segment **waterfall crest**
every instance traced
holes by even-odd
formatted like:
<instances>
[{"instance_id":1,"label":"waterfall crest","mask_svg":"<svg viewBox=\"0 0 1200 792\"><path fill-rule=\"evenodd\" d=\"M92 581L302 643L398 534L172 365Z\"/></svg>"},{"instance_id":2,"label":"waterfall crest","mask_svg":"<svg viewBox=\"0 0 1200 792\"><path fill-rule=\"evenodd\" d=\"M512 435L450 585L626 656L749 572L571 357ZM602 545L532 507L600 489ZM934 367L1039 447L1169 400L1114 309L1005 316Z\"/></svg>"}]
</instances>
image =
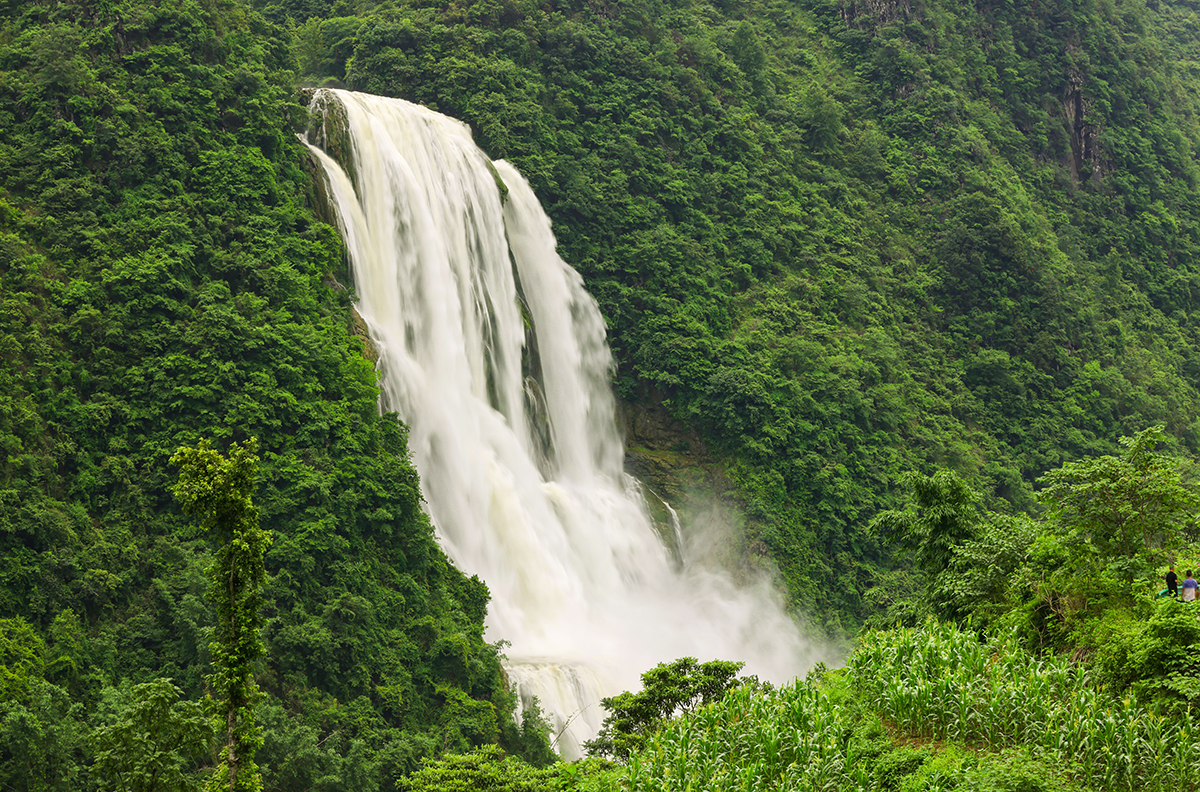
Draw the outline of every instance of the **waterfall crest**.
<instances>
[{"instance_id":1,"label":"waterfall crest","mask_svg":"<svg viewBox=\"0 0 1200 792\"><path fill-rule=\"evenodd\" d=\"M811 661L810 652L768 583L738 588L721 572L671 557L652 525L638 485L623 472L623 449L608 381L612 363L601 315L578 274L558 257L550 222L524 178L506 161L489 162L464 124L403 100L321 89L313 104L337 104L348 128L354 179L319 147L309 145L323 165L349 254L360 310L380 354L384 408L396 410L410 427L410 445L432 521L444 549L460 568L485 580L493 596L487 620L488 639L509 641L507 670L525 702L537 696L560 736L556 747L567 758L577 758L604 718L598 699L638 686L641 671L682 656L746 661L746 671L780 683L800 673Z\"/></svg>"}]
</instances>

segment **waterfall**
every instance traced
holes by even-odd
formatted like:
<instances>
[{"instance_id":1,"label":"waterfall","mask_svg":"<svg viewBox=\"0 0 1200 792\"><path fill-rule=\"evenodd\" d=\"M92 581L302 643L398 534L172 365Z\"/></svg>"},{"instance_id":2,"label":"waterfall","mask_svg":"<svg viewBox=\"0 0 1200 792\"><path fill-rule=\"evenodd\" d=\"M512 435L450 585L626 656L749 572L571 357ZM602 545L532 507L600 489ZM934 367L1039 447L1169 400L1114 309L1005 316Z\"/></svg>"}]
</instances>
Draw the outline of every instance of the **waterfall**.
<instances>
[{"instance_id":1,"label":"waterfall","mask_svg":"<svg viewBox=\"0 0 1200 792\"><path fill-rule=\"evenodd\" d=\"M322 164L350 257L358 305L380 354L383 407L396 410L410 427L410 445L429 513L444 549L458 567L483 579L493 594L486 624L488 640L508 640L507 671L524 702L536 695L556 730L560 754L575 759L604 720L599 698L638 688L640 672L681 656L746 661L745 672L782 683L811 663L809 650L768 582L738 587L722 572L688 560L686 544L675 559L654 530L638 485L623 472L623 449L609 379L612 363L601 315L578 274L558 257L550 222L524 178L506 161L489 162L462 123L402 100L321 89L313 107L337 114L353 177L317 146L309 145Z\"/></svg>"}]
</instances>

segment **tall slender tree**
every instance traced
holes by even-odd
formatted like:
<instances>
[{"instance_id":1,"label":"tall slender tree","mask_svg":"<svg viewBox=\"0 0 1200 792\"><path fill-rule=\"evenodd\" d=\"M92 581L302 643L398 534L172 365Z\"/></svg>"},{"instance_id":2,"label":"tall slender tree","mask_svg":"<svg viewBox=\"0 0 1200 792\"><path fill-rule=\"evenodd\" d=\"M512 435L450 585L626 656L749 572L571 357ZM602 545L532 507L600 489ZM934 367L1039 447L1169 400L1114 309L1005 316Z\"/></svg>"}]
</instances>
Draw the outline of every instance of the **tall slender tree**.
<instances>
[{"instance_id":1,"label":"tall slender tree","mask_svg":"<svg viewBox=\"0 0 1200 792\"><path fill-rule=\"evenodd\" d=\"M221 720L220 731L225 736L219 764L208 785L209 792L259 792L263 785L254 757L263 740L253 710L260 694L251 667L265 652L259 634L261 623L261 590L266 578L263 556L272 539L259 526L259 512L252 502L258 475L257 440L252 438L244 444L233 443L226 459L203 440L195 448L180 447L170 460L180 468L180 477L172 491L186 513L197 519L201 530L215 536L218 546L215 560L209 571L210 585L207 593L217 613L211 646L213 672L206 677L213 714Z\"/></svg>"}]
</instances>

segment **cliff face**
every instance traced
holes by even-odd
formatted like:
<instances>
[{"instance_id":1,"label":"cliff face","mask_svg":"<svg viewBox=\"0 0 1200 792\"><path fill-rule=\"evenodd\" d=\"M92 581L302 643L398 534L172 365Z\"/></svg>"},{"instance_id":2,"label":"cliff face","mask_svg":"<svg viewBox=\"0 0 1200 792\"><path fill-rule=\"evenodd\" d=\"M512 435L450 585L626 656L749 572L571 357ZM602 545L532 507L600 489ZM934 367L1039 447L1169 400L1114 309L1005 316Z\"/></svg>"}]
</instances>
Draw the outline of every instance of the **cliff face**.
<instances>
[{"instance_id":1,"label":"cliff face","mask_svg":"<svg viewBox=\"0 0 1200 792\"><path fill-rule=\"evenodd\" d=\"M1101 131L1092 112L1094 103L1089 97L1086 88L1086 76L1073 68L1069 73L1062 99L1062 115L1069 129L1070 141L1070 155L1063 164L1069 168L1073 182L1077 183L1083 178L1099 185L1106 174L1106 165L1100 141Z\"/></svg>"},{"instance_id":2,"label":"cliff face","mask_svg":"<svg viewBox=\"0 0 1200 792\"><path fill-rule=\"evenodd\" d=\"M716 461L695 428L672 417L668 409L659 401L621 403L619 407L622 427L626 442L626 469L642 479L664 498L673 503L681 502L683 495L682 475L685 469L697 469L713 465Z\"/></svg>"},{"instance_id":3,"label":"cliff face","mask_svg":"<svg viewBox=\"0 0 1200 792\"><path fill-rule=\"evenodd\" d=\"M838 3L841 19L847 27L874 33L887 24L905 22L913 18L912 7L909 0L844 0Z\"/></svg>"},{"instance_id":4,"label":"cliff face","mask_svg":"<svg viewBox=\"0 0 1200 792\"><path fill-rule=\"evenodd\" d=\"M345 108L326 93L308 89L301 89L296 96L304 102L309 112L306 136L309 142L321 149L339 164L353 183L357 184L356 167L353 156L353 150ZM326 207L321 210L329 214L331 210Z\"/></svg>"}]
</instances>

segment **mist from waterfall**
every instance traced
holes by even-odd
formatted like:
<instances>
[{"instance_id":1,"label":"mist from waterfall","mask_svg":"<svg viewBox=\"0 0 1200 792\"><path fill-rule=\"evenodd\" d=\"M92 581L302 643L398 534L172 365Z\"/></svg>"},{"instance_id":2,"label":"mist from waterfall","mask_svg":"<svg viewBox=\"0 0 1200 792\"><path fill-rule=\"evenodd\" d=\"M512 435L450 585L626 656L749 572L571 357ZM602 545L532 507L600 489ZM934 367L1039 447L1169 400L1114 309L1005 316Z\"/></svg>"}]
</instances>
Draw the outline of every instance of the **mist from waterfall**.
<instances>
[{"instance_id":1,"label":"mist from waterfall","mask_svg":"<svg viewBox=\"0 0 1200 792\"><path fill-rule=\"evenodd\" d=\"M506 161L489 162L462 123L402 100L321 89L313 108L341 107L348 127L353 183L341 166L316 146L350 256L358 306L380 355L384 409L395 409L410 427L410 447L437 536L456 566L485 580L492 597L486 624L488 640L508 640L506 668L525 702L536 695L560 735L556 748L567 758L576 758L604 720L599 698L638 687L640 672L682 656L746 661L745 671L779 683L800 674L816 659L767 581L739 587L724 573L689 560L685 541L681 561L664 546L652 523L638 484L623 472L623 449L608 377L613 366L601 315L578 274L558 257L550 223L525 179Z\"/></svg>"}]
</instances>

